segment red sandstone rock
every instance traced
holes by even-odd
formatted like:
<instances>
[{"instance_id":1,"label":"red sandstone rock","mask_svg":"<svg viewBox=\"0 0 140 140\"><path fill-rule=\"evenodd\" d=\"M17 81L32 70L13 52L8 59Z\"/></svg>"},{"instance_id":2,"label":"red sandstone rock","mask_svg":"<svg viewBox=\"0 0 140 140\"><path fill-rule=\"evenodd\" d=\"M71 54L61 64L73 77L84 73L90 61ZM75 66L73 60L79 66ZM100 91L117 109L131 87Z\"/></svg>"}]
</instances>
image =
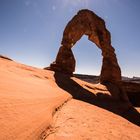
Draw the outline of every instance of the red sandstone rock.
<instances>
[{"instance_id":1,"label":"red sandstone rock","mask_svg":"<svg viewBox=\"0 0 140 140\"><path fill-rule=\"evenodd\" d=\"M64 31L60 49L57 55L55 62L54 62L50 65L50 69L56 71L62 72L63 73L72 74L75 70L75 64L76 62L71 48L72 48L77 41L84 35L87 35L89 40L96 44L99 49L101 49L103 58L102 65L102 67L100 77L100 83L102 83L109 87L110 92L112 91L115 96L115 98L120 99L126 100L128 101L125 91L122 85L121 72L116 56L115 51L111 44L111 37L110 33L106 28L104 20L102 19L93 12L89 10L80 10L71 20L67 25Z\"/></svg>"},{"instance_id":2,"label":"red sandstone rock","mask_svg":"<svg viewBox=\"0 0 140 140\"><path fill-rule=\"evenodd\" d=\"M83 35L87 35L89 40L96 44L102 51L103 61L101 73L100 78L100 83L109 82L117 83L121 81L121 71L119 66L117 60L114 48L111 45L111 39L109 31L106 28L104 20L102 19L93 12L89 10L80 10L72 19L67 25L64 31L60 49L56 58L56 61L51 64L50 67L52 70L66 73L71 74L75 71L75 59L71 49L74 45Z\"/></svg>"}]
</instances>

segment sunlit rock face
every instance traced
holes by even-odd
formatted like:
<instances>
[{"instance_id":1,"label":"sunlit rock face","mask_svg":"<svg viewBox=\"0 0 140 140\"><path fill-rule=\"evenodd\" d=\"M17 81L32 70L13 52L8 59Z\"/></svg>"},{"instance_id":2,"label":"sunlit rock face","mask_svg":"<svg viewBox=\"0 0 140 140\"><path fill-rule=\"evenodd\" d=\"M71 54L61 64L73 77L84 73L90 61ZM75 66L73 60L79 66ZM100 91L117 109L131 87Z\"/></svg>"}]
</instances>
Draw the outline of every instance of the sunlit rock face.
<instances>
[{"instance_id":1,"label":"sunlit rock face","mask_svg":"<svg viewBox=\"0 0 140 140\"><path fill-rule=\"evenodd\" d=\"M114 83L118 83L121 79L121 71L116 58L115 49L112 47L111 42L111 38L110 33L106 28L104 20L102 19L93 12L89 10L85 9L86 10L80 10L70 21L67 25L64 31L60 49L57 55L55 62L54 62L50 65L50 69L54 70L55 71L59 71L64 73L71 74L75 71L75 63L76 63L72 50L72 48L75 44L83 35L87 35L89 40L96 44L99 49L101 49L103 58L102 63L102 67L100 77L100 82L103 83L110 82Z\"/></svg>"}]
</instances>

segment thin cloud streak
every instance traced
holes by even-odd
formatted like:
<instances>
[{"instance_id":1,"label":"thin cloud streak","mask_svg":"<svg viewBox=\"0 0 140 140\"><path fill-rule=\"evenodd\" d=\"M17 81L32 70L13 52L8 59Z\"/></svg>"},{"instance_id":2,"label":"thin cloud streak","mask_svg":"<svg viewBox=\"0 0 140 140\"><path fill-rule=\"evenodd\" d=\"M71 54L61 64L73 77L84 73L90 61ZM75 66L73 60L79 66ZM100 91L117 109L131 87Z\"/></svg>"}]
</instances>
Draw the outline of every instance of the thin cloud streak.
<instances>
[{"instance_id":1,"label":"thin cloud streak","mask_svg":"<svg viewBox=\"0 0 140 140\"><path fill-rule=\"evenodd\" d=\"M84 7L88 8L90 4L90 0L62 0L62 6L63 8L67 8L68 6L77 7Z\"/></svg>"}]
</instances>

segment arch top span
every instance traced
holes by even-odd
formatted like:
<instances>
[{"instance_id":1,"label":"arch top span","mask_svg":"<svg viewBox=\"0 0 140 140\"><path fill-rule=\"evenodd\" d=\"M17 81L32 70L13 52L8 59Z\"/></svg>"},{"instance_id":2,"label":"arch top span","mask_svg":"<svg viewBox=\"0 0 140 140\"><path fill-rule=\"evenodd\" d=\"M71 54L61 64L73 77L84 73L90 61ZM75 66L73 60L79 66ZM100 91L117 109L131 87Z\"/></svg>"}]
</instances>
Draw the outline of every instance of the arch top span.
<instances>
[{"instance_id":1,"label":"arch top span","mask_svg":"<svg viewBox=\"0 0 140 140\"><path fill-rule=\"evenodd\" d=\"M80 10L72 19L67 25L65 28L63 35L62 41L62 45L65 45L70 48L84 35L87 35L89 40L93 42L100 48L106 40L109 46L110 44L110 34L107 29L106 29L104 20L102 19L93 12L89 10Z\"/></svg>"},{"instance_id":2,"label":"arch top span","mask_svg":"<svg viewBox=\"0 0 140 140\"><path fill-rule=\"evenodd\" d=\"M66 26L64 31L60 49L57 55L55 62L53 62L50 66L51 70L58 71L66 73L71 74L75 71L75 64L76 62L71 48L72 48L77 41L84 35L87 35L89 40L97 45L100 50L101 48L103 60L102 61L102 67L100 77L100 82L103 83L107 82L111 82L115 83L121 81L121 72L114 49L111 44L111 37L110 33L106 28L104 20L98 16L93 12L87 9L83 9L85 10L80 10L69 22Z\"/></svg>"}]
</instances>

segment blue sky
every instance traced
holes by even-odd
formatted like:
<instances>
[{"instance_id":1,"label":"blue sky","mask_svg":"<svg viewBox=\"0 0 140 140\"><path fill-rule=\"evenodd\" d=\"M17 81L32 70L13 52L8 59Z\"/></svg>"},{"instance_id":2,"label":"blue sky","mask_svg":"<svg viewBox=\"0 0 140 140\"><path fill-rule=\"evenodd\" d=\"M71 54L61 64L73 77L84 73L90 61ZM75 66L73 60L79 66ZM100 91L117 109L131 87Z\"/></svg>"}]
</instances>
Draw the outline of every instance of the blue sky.
<instances>
[{"instance_id":1,"label":"blue sky","mask_svg":"<svg viewBox=\"0 0 140 140\"><path fill-rule=\"evenodd\" d=\"M0 0L0 54L8 56L18 62L42 68L47 66L55 60L61 42L63 31L66 25L71 18L81 9L89 9L95 12L98 16L102 17L105 21L108 29L111 33L112 37L112 45L116 50L117 57L122 71L122 75L127 76L140 76L140 7L140 0ZM91 74L95 74L99 75L101 67L102 61L101 51L96 47L96 45L89 41L86 36L83 36L81 40L73 47L73 51L76 59L76 72L79 73Z\"/></svg>"}]
</instances>

